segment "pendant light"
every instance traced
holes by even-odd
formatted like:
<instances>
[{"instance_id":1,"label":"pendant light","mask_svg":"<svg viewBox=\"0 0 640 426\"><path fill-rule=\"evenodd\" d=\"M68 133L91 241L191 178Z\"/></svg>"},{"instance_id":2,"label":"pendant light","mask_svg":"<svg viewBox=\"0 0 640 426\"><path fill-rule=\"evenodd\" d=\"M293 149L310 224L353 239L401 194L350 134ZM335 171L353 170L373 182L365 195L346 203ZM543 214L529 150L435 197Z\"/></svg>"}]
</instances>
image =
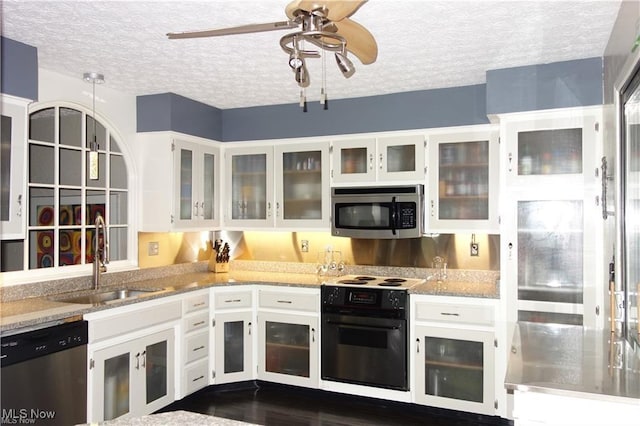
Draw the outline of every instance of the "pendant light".
<instances>
[{"instance_id":1,"label":"pendant light","mask_svg":"<svg viewBox=\"0 0 640 426\"><path fill-rule=\"evenodd\" d=\"M99 147L97 140L95 105L96 96L95 95L95 88L96 84L102 84L105 82L103 74L96 72L85 72L83 75L83 80L92 84L92 100L93 104L92 108L93 134L91 139L89 142L89 157L88 172L90 180L99 180L99 157L98 153Z\"/></svg>"}]
</instances>

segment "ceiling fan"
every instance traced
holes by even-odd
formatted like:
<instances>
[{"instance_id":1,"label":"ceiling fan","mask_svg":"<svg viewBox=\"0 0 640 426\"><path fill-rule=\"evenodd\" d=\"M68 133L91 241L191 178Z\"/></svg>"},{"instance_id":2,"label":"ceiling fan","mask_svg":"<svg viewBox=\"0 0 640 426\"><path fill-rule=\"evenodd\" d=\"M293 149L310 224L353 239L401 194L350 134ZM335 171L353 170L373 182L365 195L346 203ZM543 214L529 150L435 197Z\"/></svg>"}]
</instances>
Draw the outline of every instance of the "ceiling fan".
<instances>
[{"instance_id":1,"label":"ceiling fan","mask_svg":"<svg viewBox=\"0 0 640 426\"><path fill-rule=\"evenodd\" d=\"M378 50L374 36L364 27L349 18L368 0L293 0L286 6L285 11L288 20L284 21L260 24L252 24L228 28L197 31L173 32L167 34L169 39L179 39L220 36L290 29L298 29L280 38L280 45L289 56L289 64L293 71L299 87L307 87L310 81L304 59L321 57L321 50L308 49L306 42L324 51L333 52L338 67L344 77L349 78L355 73L355 67L347 56L347 52L352 53L365 65L375 62Z\"/></svg>"}]
</instances>

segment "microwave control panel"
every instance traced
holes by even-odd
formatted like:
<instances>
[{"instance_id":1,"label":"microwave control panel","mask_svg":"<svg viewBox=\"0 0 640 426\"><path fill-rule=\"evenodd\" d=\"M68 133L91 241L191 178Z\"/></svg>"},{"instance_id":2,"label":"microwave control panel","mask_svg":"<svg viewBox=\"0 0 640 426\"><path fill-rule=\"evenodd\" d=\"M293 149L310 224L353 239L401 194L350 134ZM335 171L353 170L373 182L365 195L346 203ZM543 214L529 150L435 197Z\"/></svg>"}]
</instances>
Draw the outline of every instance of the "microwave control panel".
<instances>
[{"instance_id":1,"label":"microwave control panel","mask_svg":"<svg viewBox=\"0 0 640 426\"><path fill-rule=\"evenodd\" d=\"M416 227L416 207L415 203L399 203L399 210L398 208L399 216L398 227L401 229L411 229Z\"/></svg>"}]
</instances>

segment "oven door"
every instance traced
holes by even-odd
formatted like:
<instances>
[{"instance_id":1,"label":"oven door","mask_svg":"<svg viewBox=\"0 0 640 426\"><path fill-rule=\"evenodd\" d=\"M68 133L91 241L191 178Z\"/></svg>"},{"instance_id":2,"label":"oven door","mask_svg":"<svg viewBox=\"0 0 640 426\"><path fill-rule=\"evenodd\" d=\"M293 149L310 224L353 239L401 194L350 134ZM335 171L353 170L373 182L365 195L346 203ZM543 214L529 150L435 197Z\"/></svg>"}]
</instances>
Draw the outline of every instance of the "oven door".
<instances>
[{"instance_id":1,"label":"oven door","mask_svg":"<svg viewBox=\"0 0 640 426\"><path fill-rule=\"evenodd\" d=\"M322 379L371 386L400 390L408 390L407 371L407 339L406 320L350 316L335 314L322 314Z\"/></svg>"}]
</instances>

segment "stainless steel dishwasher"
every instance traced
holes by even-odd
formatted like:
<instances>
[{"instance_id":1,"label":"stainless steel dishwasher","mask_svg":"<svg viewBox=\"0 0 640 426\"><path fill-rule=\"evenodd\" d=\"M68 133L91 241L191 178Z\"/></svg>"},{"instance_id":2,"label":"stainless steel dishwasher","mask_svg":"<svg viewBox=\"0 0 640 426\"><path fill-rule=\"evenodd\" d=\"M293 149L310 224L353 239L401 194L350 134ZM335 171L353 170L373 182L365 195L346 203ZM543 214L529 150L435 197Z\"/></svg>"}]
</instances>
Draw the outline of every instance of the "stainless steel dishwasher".
<instances>
[{"instance_id":1,"label":"stainless steel dishwasher","mask_svg":"<svg viewBox=\"0 0 640 426\"><path fill-rule=\"evenodd\" d=\"M0 424L68 425L87 422L87 341L88 329L86 321L73 321L30 330L17 331L10 335L3 334L0 340L0 404L2 416Z\"/></svg>"}]
</instances>

